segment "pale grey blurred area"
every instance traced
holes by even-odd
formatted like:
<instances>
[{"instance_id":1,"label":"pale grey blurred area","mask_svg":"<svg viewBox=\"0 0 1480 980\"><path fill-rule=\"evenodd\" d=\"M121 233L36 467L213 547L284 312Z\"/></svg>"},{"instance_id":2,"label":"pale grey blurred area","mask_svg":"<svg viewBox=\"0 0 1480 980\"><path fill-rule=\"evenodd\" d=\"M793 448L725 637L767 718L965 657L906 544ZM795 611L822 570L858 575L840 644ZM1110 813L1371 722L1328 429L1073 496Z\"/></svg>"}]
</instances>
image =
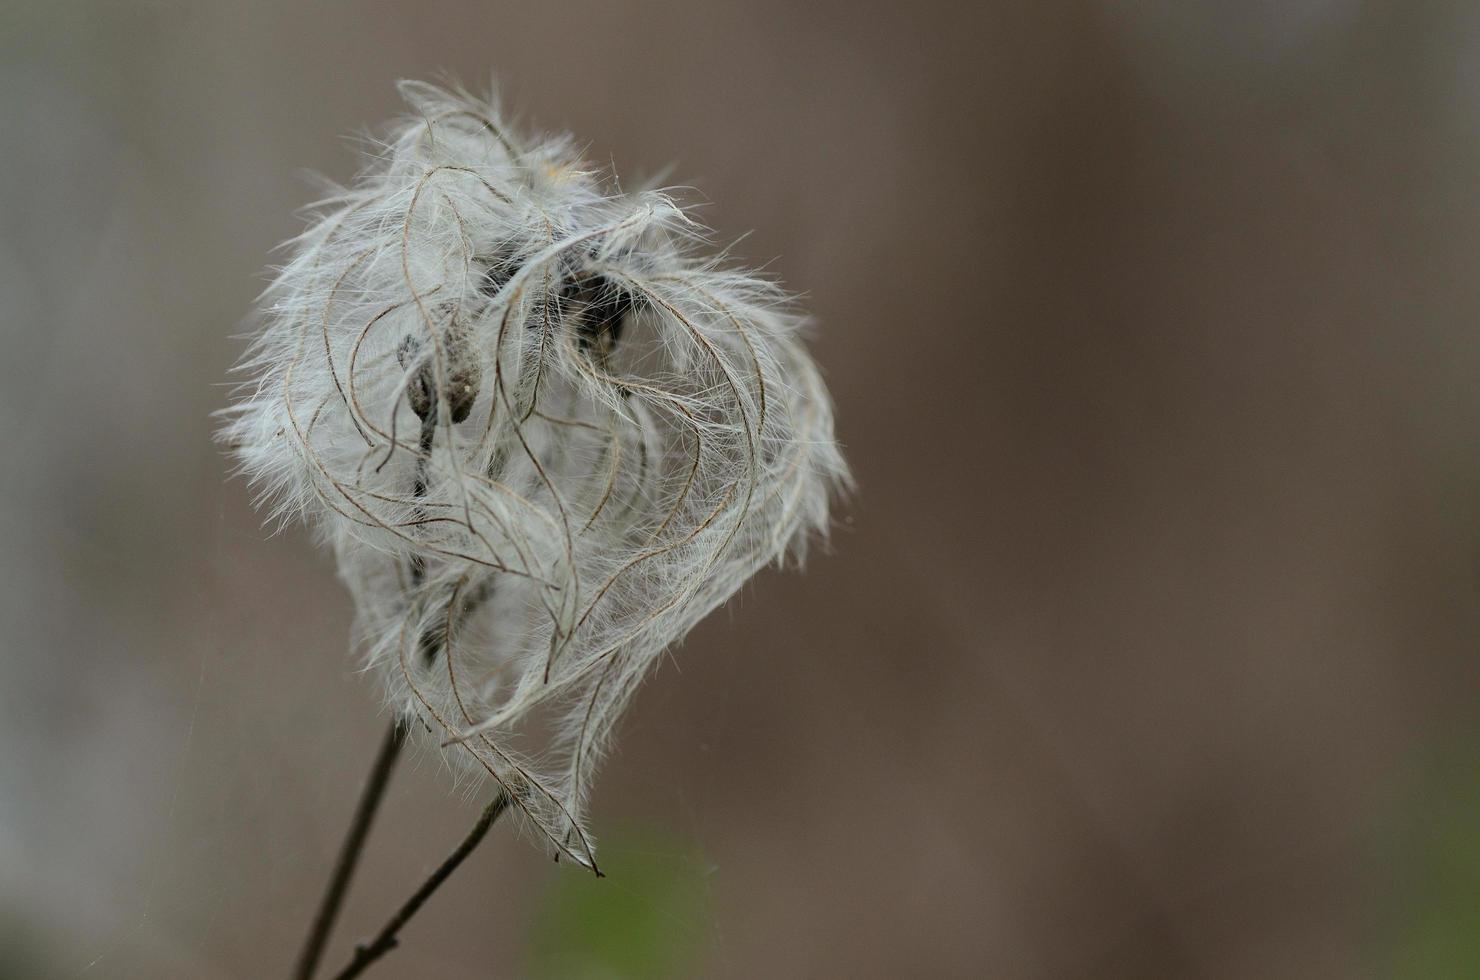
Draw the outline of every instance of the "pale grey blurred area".
<instances>
[{"instance_id":1,"label":"pale grey blurred area","mask_svg":"<svg viewBox=\"0 0 1480 980\"><path fill-rule=\"evenodd\" d=\"M700 190L717 237L805 293L859 492L803 575L769 572L693 634L645 687L599 780L591 813L613 899L647 911L684 957L670 975L711 977L1300 978L1480 976L1480 675L1480 276L1480 9L1462 2L1315 0L992 3L220 3L5 1L0 20L0 978L254 978L286 975L384 724L373 679L355 671L348 600L302 529L266 529L211 438L249 310L318 173L346 181L356 169L354 134L399 111L399 77L490 81L533 127L569 130L631 183L663 172ZM381 977L544 977L536 937L600 930L601 896L567 919L549 911L568 869L501 826L376 967ZM335 967L459 838L487 790L457 789L428 755L398 773L328 957ZM598 951L578 976L634 976Z\"/></svg>"}]
</instances>

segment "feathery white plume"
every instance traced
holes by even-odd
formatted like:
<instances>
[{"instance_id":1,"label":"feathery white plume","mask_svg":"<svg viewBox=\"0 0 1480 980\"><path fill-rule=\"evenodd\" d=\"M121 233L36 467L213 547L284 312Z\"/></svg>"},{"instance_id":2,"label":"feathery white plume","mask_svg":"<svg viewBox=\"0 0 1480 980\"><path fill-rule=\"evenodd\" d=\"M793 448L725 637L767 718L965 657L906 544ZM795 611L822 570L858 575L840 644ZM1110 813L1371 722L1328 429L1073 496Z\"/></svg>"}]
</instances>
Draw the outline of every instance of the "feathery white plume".
<instances>
[{"instance_id":1,"label":"feathery white plume","mask_svg":"<svg viewBox=\"0 0 1480 980\"><path fill-rule=\"evenodd\" d=\"M702 230L661 192L622 193L581 164L567 137L527 140L506 128L494 105L461 92L403 82L413 115L396 124L365 174L321 203L262 301L262 327L242 367L252 377L227 414L224 437L279 519L304 518L332 545L375 668L395 710L432 728L447 753L497 781L556 851L594 869L594 851L580 818L590 778L620 711L657 657L764 565L802 549L809 532L825 530L830 498L849 477L834 440L830 399L797 334L801 321L778 286L694 253Z\"/></svg>"}]
</instances>

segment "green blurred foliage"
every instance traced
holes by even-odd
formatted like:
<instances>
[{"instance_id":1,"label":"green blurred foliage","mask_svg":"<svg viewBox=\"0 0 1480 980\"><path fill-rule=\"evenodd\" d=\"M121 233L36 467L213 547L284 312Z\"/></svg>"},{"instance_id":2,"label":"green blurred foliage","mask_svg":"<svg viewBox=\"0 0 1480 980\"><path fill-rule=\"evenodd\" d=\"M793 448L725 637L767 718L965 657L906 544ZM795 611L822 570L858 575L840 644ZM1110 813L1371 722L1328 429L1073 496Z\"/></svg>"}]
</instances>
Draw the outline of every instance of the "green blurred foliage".
<instances>
[{"instance_id":1,"label":"green blurred foliage","mask_svg":"<svg viewBox=\"0 0 1480 980\"><path fill-rule=\"evenodd\" d=\"M1373 929L1369 930L1369 950L1376 975L1402 980L1469 980L1480 977L1480 736L1471 735L1444 745L1414 766L1396 799L1381 813L1375 837L1376 882Z\"/></svg>"},{"instance_id":2,"label":"green blurred foliage","mask_svg":"<svg viewBox=\"0 0 1480 980\"><path fill-rule=\"evenodd\" d=\"M709 864L694 844L685 839L648 830L634 830L605 837L599 851L605 879L574 871L553 875L534 912L526 975L537 980L660 980L700 976L711 933Z\"/></svg>"}]
</instances>

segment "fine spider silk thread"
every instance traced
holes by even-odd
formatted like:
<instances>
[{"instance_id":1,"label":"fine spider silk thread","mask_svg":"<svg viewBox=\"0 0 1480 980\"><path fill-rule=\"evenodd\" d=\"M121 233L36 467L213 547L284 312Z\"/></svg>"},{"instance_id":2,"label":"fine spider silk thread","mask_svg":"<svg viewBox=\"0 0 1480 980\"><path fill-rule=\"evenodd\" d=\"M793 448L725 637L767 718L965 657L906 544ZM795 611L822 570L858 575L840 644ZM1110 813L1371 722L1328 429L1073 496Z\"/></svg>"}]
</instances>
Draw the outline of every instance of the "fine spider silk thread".
<instances>
[{"instance_id":1,"label":"fine spider silk thread","mask_svg":"<svg viewBox=\"0 0 1480 980\"><path fill-rule=\"evenodd\" d=\"M240 368L250 377L227 411L222 435L276 520L305 519L328 541L356 605L358 632L393 710L435 733L450 762L496 781L555 852L594 869L594 847L581 819L591 776L623 708L657 657L766 564L802 554L809 535L826 530L830 501L850 479L834 438L830 396L798 336L803 321L778 285L701 254L703 230L663 192L626 193L582 163L567 136L529 139L509 129L491 100L409 81L400 87L413 113L392 126L360 177L319 203L260 304L260 328Z\"/></svg>"}]
</instances>

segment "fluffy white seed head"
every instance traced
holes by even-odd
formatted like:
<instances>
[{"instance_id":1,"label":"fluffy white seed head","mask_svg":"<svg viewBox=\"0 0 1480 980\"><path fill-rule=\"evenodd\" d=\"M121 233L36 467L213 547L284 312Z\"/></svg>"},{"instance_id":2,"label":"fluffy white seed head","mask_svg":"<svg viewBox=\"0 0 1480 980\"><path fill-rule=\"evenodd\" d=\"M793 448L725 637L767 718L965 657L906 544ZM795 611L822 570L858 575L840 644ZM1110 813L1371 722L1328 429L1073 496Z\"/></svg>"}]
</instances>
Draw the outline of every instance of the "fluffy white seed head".
<instances>
[{"instance_id":1,"label":"fluffy white seed head","mask_svg":"<svg viewBox=\"0 0 1480 980\"><path fill-rule=\"evenodd\" d=\"M368 656L395 710L429 728L451 758L500 784L555 851L594 868L594 849L581 821L587 786L616 720L654 660L765 564L800 552L809 533L825 530L830 499L848 477L834 439L829 395L797 335L801 321L778 286L698 254L702 232L670 198L657 192L623 193L582 164L567 138L526 139L507 128L493 104L459 92L405 82L412 115L393 126L365 174L321 203L262 301L260 332L242 366L251 379L228 412L223 436L278 518L304 518L323 534L353 595Z\"/></svg>"}]
</instances>

